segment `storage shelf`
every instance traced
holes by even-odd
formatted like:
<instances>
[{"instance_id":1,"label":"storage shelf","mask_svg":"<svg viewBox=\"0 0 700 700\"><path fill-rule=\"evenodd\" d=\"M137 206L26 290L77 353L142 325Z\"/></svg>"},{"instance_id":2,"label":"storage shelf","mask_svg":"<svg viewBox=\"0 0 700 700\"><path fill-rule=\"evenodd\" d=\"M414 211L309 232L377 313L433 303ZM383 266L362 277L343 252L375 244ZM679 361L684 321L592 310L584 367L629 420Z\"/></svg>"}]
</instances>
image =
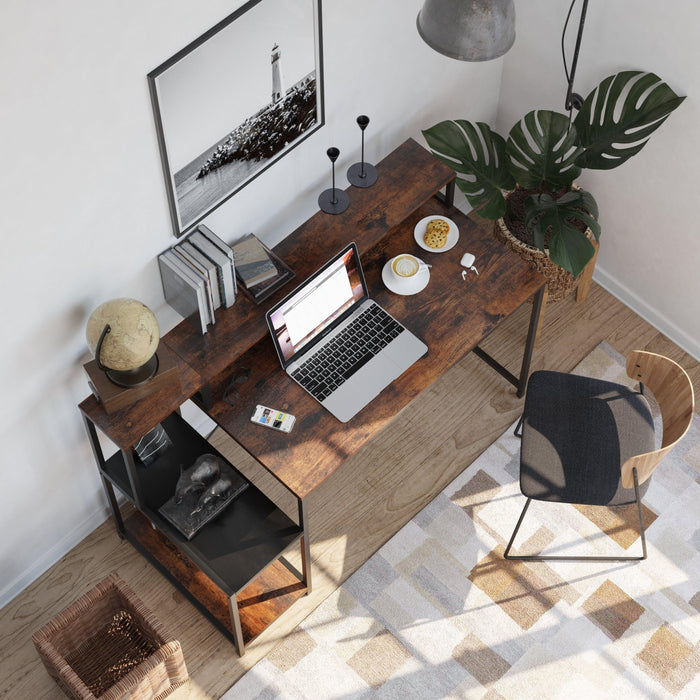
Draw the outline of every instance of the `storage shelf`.
<instances>
[{"instance_id":1,"label":"storage shelf","mask_svg":"<svg viewBox=\"0 0 700 700\"><path fill-rule=\"evenodd\" d=\"M221 513L205 526L189 541L159 513L158 509L173 495L181 466L186 469L201 454L208 452L225 459L178 414L174 414L162 423L173 443L172 447L147 468L137 461L136 469L143 500L140 511L175 547L183 552L209 578L229 596L238 592L255 579L259 572L280 556L285 550L301 538L303 530L258 489L252 484ZM102 472L136 506L136 500L132 494L125 464L121 453L116 453L106 463Z\"/></svg>"},{"instance_id":2,"label":"storage shelf","mask_svg":"<svg viewBox=\"0 0 700 700\"><path fill-rule=\"evenodd\" d=\"M125 520L126 537L134 546L187 595L200 611L204 614L230 639L235 642L235 636L232 626L229 608L229 599L220 586L216 585L206 574L189 559L162 533L151 527L146 517L136 511ZM301 579L279 561L275 560L258 574L237 596L237 602L244 643L248 644L295 602L306 593L307 587Z\"/></svg>"}]
</instances>

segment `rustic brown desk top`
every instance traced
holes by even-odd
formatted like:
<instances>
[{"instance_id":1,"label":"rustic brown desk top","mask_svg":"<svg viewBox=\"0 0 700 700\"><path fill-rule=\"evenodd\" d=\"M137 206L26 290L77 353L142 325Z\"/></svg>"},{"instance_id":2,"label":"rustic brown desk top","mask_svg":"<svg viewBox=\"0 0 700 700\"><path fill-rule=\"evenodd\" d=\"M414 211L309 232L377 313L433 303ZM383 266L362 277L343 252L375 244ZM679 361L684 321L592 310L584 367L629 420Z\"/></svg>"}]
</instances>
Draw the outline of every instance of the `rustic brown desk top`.
<instances>
[{"instance_id":1,"label":"rustic brown desk top","mask_svg":"<svg viewBox=\"0 0 700 700\"><path fill-rule=\"evenodd\" d=\"M184 320L161 340L179 356L182 389L164 389L126 409L108 416L92 396L81 403L80 408L120 448L126 449L208 383L215 403L208 412L222 427L298 497L304 498L386 425L421 392L471 350L503 320L544 285L541 276L456 209L443 204L432 196L454 179L454 173L410 138L378 164L379 181L368 189L348 188L352 203L346 212L334 217L319 211L274 249L296 271L297 278L261 305L255 305L241 294L232 309L216 311L216 322L203 337ZM370 292L375 299L426 342L430 352L388 387L350 422L343 425L285 375L275 355L264 319L264 311L353 239L358 245ZM387 291L381 281L381 267L393 254L411 251L433 266L428 287L416 296L400 296ZM447 215L460 226L460 239L454 249L440 254L423 251L413 239L414 224L425 216L437 213ZM298 417L290 436L254 425L249 420L256 403L287 410ZM220 400L234 365L252 369L249 381L238 387L240 396L234 408ZM470 272L466 282L461 279L460 257L467 251L475 254L479 277Z\"/></svg>"},{"instance_id":2,"label":"rustic brown desk top","mask_svg":"<svg viewBox=\"0 0 700 700\"><path fill-rule=\"evenodd\" d=\"M283 373L269 338L265 337L240 358L235 366L251 368L250 380L238 386L239 396L233 408L220 400L231 373L225 373L212 383L212 394L216 401L209 414L240 444L296 495L303 499L372 438L418 395L478 344L502 321L543 286L544 280L537 272L456 209L447 208L433 197L361 257L371 296L427 343L430 352L396 380L348 423L342 424ZM386 261L400 252L411 252L432 265L429 285L416 296L399 296L387 290L381 280L381 270ZM452 250L442 253L429 253L418 246L413 237L414 226L422 217L437 213L447 215L460 227L460 239ZM287 435L252 424L249 419L257 403L288 411L296 415L297 421L293 431ZM466 281L462 281L460 259L465 252L474 253L479 274L470 273Z\"/></svg>"},{"instance_id":3,"label":"rustic brown desk top","mask_svg":"<svg viewBox=\"0 0 700 700\"><path fill-rule=\"evenodd\" d=\"M260 305L255 305L240 292L233 308L216 310L215 321L204 336L186 321L181 322L160 340L180 357L181 389L164 389L140 401L132 407L108 415L92 396L80 403L80 409L120 448L127 449L223 371L238 357L264 338L268 334L264 312L351 240L355 241L361 254L365 253L415 209L430 198L455 178L455 173L412 139L408 139L377 165L379 180L373 187L365 189L349 187L350 207L342 215L332 216L319 211L273 249L294 271L297 277Z\"/></svg>"},{"instance_id":4,"label":"rustic brown desk top","mask_svg":"<svg viewBox=\"0 0 700 700\"><path fill-rule=\"evenodd\" d=\"M237 357L267 335L268 331L264 317L265 311L290 291L351 240L355 241L362 256L416 208L429 199L455 177L455 173L410 138L377 165L379 180L373 187L364 189L349 187L350 206L344 213L334 216L318 211L273 249L295 272L296 278L260 305L253 303L240 292L232 309L221 309L216 312L216 321L204 336L187 323L180 323L162 339L192 367L196 369L205 383L215 377Z\"/></svg>"}]
</instances>

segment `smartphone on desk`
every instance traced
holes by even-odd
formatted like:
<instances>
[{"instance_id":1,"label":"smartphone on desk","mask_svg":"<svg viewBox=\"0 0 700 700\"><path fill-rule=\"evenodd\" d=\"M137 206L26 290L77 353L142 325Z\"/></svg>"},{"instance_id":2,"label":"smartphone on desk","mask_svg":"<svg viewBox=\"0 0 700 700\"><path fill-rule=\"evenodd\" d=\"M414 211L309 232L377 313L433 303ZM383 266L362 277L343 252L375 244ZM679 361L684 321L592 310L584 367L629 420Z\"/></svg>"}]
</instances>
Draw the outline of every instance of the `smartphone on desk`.
<instances>
[{"instance_id":1,"label":"smartphone on desk","mask_svg":"<svg viewBox=\"0 0 700 700\"><path fill-rule=\"evenodd\" d=\"M251 418L252 422L286 433L290 432L295 422L295 416L291 414L280 411L261 405L257 405L255 410Z\"/></svg>"}]
</instances>

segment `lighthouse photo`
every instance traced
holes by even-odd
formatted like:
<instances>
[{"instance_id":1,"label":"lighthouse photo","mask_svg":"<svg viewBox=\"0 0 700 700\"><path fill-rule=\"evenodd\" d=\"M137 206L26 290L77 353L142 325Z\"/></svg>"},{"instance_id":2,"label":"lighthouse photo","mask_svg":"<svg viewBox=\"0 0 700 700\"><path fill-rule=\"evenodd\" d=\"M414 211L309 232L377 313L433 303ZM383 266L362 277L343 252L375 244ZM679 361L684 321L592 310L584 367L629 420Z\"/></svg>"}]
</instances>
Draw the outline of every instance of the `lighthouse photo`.
<instances>
[{"instance_id":1,"label":"lighthouse photo","mask_svg":"<svg viewBox=\"0 0 700 700\"><path fill-rule=\"evenodd\" d=\"M180 236L324 124L319 0L251 0L227 19L213 35L204 34L201 43L193 42L188 53L152 72L149 77L157 124L160 117L160 141L175 233Z\"/></svg>"},{"instance_id":2,"label":"lighthouse photo","mask_svg":"<svg viewBox=\"0 0 700 700\"><path fill-rule=\"evenodd\" d=\"M271 63L272 67L272 103L275 104L281 101L284 95L282 75L281 72L281 52L278 44L275 44L272 49Z\"/></svg>"}]
</instances>

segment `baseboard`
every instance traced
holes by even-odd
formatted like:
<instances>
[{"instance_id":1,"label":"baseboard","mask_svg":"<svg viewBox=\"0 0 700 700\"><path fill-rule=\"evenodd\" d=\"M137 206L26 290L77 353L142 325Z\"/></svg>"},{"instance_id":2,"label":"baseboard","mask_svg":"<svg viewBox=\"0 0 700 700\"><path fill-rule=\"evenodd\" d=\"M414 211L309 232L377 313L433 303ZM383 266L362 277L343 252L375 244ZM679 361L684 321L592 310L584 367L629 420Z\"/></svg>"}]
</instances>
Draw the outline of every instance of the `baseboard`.
<instances>
[{"instance_id":1,"label":"baseboard","mask_svg":"<svg viewBox=\"0 0 700 700\"><path fill-rule=\"evenodd\" d=\"M595 268L593 279L602 287L625 304L695 359L700 361L700 341L691 337L679 327L671 322L636 294L620 283L602 268L598 262Z\"/></svg>"},{"instance_id":2,"label":"baseboard","mask_svg":"<svg viewBox=\"0 0 700 700\"><path fill-rule=\"evenodd\" d=\"M5 587L0 593L0 609L1 609L88 536L110 516L106 507L102 506L64 536L48 550L29 568L24 571Z\"/></svg>"}]
</instances>

